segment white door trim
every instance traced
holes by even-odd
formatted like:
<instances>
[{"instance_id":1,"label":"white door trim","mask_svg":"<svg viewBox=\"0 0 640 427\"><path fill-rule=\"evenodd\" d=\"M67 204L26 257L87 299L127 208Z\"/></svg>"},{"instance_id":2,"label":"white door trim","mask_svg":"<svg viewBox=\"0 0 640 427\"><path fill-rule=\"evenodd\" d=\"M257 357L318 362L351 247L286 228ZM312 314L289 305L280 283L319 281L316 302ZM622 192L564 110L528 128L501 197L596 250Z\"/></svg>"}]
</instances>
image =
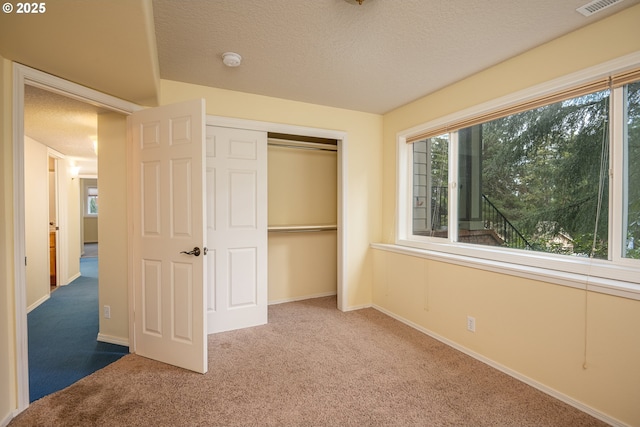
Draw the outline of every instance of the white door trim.
<instances>
[{"instance_id":1,"label":"white door trim","mask_svg":"<svg viewBox=\"0 0 640 427\"><path fill-rule=\"evenodd\" d=\"M66 156L47 146L48 158L55 158L56 162L54 180L55 178L55 201L56 223L57 231L67 229L67 221L66 208L61 208L67 206L68 195L66 189L62 189L60 183L61 163L66 161ZM56 245L55 249L56 253L55 266L57 286L65 285L69 284L60 282L60 277L68 278L67 263L62 261L68 253L67 249L68 245L67 240L67 235L64 233L56 233Z\"/></svg>"},{"instance_id":2,"label":"white door trim","mask_svg":"<svg viewBox=\"0 0 640 427\"><path fill-rule=\"evenodd\" d=\"M311 137L334 139L338 141L337 162L338 175L337 179L338 191L337 238L338 242L337 255L337 308L342 311L348 311L348 287L346 278L347 268L346 256L347 252L347 161L347 133L343 131L331 130L284 124L207 115L205 124L216 126L269 132Z\"/></svg>"},{"instance_id":3,"label":"white door trim","mask_svg":"<svg viewBox=\"0 0 640 427\"><path fill-rule=\"evenodd\" d=\"M87 103L125 114L129 114L142 108L137 105L59 78L14 62L13 71L13 178L14 266L15 322L16 344L17 404L17 413L21 412L29 406L28 336L27 323L27 312L25 270L25 224L24 220L25 210L24 179L24 89L25 85L30 85Z\"/></svg>"}]
</instances>

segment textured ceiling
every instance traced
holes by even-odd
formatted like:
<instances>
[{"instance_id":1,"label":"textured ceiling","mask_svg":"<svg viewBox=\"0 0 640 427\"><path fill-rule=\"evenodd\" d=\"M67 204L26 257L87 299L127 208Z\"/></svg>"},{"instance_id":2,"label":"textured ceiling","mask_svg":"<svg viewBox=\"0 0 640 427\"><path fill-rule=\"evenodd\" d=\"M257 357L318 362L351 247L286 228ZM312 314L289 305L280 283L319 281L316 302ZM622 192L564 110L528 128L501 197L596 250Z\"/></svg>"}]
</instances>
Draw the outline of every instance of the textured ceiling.
<instances>
[{"instance_id":1,"label":"textured ceiling","mask_svg":"<svg viewBox=\"0 0 640 427\"><path fill-rule=\"evenodd\" d=\"M54 149L65 156L79 167L81 175L97 175L97 158L93 148L93 141L97 136L97 116L102 110L94 106L31 86L25 86L25 100L24 117L25 135Z\"/></svg>"},{"instance_id":2,"label":"textured ceiling","mask_svg":"<svg viewBox=\"0 0 640 427\"><path fill-rule=\"evenodd\" d=\"M639 0L625 0L588 18L575 11L588 0L502 0L480 1L456 0L365 0L362 5L342 0L182 0L152 0L161 78L324 105L375 113L384 113L532 48L635 4ZM221 54L227 51L238 52L244 59L239 68L228 68L221 64Z\"/></svg>"},{"instance_id":3,"label":"textured ceiling","mask_svg":"<svg viewBox=\"0 0 640 427\"><path fill-rule=\"evenodd\" d=\"M532 48L631 6L638 4L640 0L625 0L588 18L575 11L587 0L498 0L480 1L458 0L365 0L362 5L342 0L119 0L101 1L55 0L46 3L47 13L32 16L0 13L0 53L3 57L141 105L154 105L159 98L159 78L373 113L384 113ZM86 139L95 132L71 124L82 122L80 109L70 106L65 99L31 94L27 102L27 118L25 128L27 135L72 157L84 158L91 145ZM227 51L235 51L243 56L243 64L236 69L222 66L221 55ZM36 109L51 111L37 116Z\"/></svg>"}]
</instances>

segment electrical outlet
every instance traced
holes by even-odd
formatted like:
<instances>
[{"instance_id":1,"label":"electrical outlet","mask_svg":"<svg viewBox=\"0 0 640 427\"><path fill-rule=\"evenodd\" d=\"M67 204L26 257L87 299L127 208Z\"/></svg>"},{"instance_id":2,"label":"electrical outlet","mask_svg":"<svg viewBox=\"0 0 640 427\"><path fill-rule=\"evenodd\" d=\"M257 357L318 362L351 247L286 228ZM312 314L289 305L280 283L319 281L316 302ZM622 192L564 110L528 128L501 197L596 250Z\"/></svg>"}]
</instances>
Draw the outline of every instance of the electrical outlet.
<instances>
[{"instance_id":1,"label":"electrical outlet","mask_svg":"<svg viewBox=\"0 0 640 427\"><path fill-rule=\"evenodd\" d=\"M110 314L110 306L108 305L104 305L103 310L104 314L104 318L109 319L110 319L111 315Z\"/></svg>"},{"instance_id":2,"label":"electrical outlet","mask_svg":"<svg viewBox=\"0 0 640 427\"><path fill-rule=\"evenodd\" d=\"M467 317L467 330L471 332L475 332L476 328L476 320L474 317L468 316Z\"/></svg>"}]
</instances>

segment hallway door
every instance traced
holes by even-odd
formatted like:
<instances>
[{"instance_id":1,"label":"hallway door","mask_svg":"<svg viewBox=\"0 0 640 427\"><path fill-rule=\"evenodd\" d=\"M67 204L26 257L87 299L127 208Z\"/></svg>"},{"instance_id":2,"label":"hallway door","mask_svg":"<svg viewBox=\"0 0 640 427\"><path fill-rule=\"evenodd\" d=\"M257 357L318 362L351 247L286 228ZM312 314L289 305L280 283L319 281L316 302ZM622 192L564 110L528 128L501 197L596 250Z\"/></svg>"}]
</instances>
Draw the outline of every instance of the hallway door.
<instances>
[{"instance_id":1,"label":"hallway door","mask_svg":"<svg viewBox=\"0 0 640 427\"><path fill-rule=\"evenodd\" d=\"M128 125L132 138L133 238L134 328L133 347L137 354L204 374L208 368L205 312L206 290L206 272L205 263L206 247L204 190L204 134L205 128L204 99L134 112L129 116Z\"/></svg>"}]
</instances>

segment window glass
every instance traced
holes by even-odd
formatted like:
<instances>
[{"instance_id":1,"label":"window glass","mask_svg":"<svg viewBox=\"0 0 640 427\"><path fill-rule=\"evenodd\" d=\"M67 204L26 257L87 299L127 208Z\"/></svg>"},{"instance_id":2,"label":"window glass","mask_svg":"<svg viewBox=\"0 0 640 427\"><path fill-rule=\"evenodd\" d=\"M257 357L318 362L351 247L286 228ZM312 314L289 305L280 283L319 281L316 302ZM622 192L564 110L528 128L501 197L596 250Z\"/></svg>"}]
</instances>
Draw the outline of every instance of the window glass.
<instances>
[{"instance_id":1,"label":"window glass","mask_svg":"<svg viewBox=\"0 0 640 427\"><path fill-rule=\"evenodd\" d=\"M624 239L623 256L627 258L640 259L640 82L635 82L625 87L626 103L624 136L625 150L625 182L624 189L625 199L623 212L624 218L623 225Z\"/></svg>"},{"instance_id":2,"label":"window glass","mask_svg":"<svg viewBox=\"0 0 640 427\"><path fill-rule=\"evenodd\" d=\"M449 135L445 134L413 143L413 196L412 200L413 218L413 234L417 235L448 238L448 157Z\"/></svg>"},{"instance_id":3,"label":"window glass","mask_svg":"<svg viewBox=\"0 0 640 427\"><path fill-rule=\"evenodd\" d=\"M459 220L458 240L462 242L607 259L608 226L608 128L609 90L567 100L460 130L458 134L459 146L458 212Z\"/></svg>"},{"instance_id":4,"label":"window glass","mask_svg":"<svg viewBox=\"0 0 640 427\"><path fill-rule=\"evenodd\" d=\"M92 215L98 215L98 191L97 187L87 187L87 214Z\"/></svg>"}]
</instances>

